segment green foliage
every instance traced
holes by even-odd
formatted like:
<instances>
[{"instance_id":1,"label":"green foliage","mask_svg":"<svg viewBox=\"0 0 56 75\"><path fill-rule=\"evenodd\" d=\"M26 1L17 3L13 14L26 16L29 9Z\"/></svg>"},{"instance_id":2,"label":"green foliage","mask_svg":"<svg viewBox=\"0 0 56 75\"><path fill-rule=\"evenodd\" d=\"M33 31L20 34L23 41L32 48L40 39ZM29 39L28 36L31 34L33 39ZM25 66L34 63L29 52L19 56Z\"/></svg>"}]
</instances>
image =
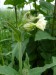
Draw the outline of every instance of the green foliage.
<instances>
[{"instance_id":1,"label":"green foliage","mask_svg":"<svg viewBox=\"0 0 56 75\"><path fill-rule=\"evenodd\" d=\"M40 0L40 4L41 10L47 13L48 12L52 13L51 12L53 11L54 7L52 4L43 0Z\"/></svg>"},{"instance_id":2,"label":"green foliage","mask_svg":"<svg viewBox=\"0 0 56 75\"><path fill-rule=\"evenodd\" d=\"M56 40L56 38L51 36L51 35L46 32L42 31L38 31L36 34L35 39L35 41L39 40L37 41L47 39L52 40Z\"/></svg>"},{"instance_id":3,"label":"green foliage","mask_svg":"<svg viewBox=\"0 0 56 75\"><path fill-rule=\"evenodd\" d=\"M36 74L40 75L42 75L40 74L46 70L46 69L54 67L56 64L54 63L50 64L47 64L43 67L34 68L30 70L30 75L38 75Z\"/></svg>"},{"instance_id":4,"label":"green foliage","mask_svg":"<svg viewBox=\"0 0 56 75\"><path fill-rule=\"evenodd\" d=\"M24 3L25 0L16 0L18 1L14 0L6 0L4 4L9 4L14 5L14 6L19 4Z\"/></svg>"},{"instance_id":5,"label":"green foliage","mask_svg":"<svg viewBox=\"0 0 56 75\"><path fill-rule=\"evenodd\" d=\"M47 2L51 2L55 0L46 0Z\"/></svg>"},{"instance_id":6,"label":"green foliage","mask_svg":"<svg viewBox=\"0 0 56 75\"><path fill-rule=\"evenodd\" d=\"M36 4L37 0L27 0L29 1L23 0L5 0L5 5L9 5L9 4L13 6L14 10L13 11L9 10L9 9L5 11L1 11L0 14L0 74L5 75L42 75L45 71L45 74L44 75L46 75L47 74L47 70L49 71L50 67L52 69L53 73L53 75L56 75L56 36L54 34L56 29L55 24L56 26L56 20L52 17L56 16L56 12L54 8L54 5L51 4L52 1L55 1L53 0L40 0L40 4L38 6L37 2ZM32 4L34 8L34 10L29 9L31 10L29 11L24 11L23 8L25 4L29 4L32 3L33 1L33 4ZM43 19L45 17L45 19L44 20L48 20L47 21L46 27L44 31L40 30L41 29L40 27L44 28L41 26L44 25L44 23ZM44 16L44 17L41 17L40 19L42 23L39 24L40 26L38 27L37 28L39 19L37 15L42 13ZM24 29L24 25L28 26L30 30L31 31L28 31ZM22 8L22 11L19 9ZM28 24L31 23L32 25ZM54 11L54 15L53 13ZM56 8L56 5L55 6ZM29 12L31 13L28 13ZM49 74L50 75L50 72Z\"/></svg>"},{"instance_id":7,"label":"green foliage","mask_svg":"<svg viewBox=\"0 0 56 75\"><path fill-rule=\"evenodd\" d=\"M18 75L18 73L16 72L17 71L12 68L8 66L0 66L0 74L9 75L15 75L13 74Z\"/></svg>"}]
</instances>

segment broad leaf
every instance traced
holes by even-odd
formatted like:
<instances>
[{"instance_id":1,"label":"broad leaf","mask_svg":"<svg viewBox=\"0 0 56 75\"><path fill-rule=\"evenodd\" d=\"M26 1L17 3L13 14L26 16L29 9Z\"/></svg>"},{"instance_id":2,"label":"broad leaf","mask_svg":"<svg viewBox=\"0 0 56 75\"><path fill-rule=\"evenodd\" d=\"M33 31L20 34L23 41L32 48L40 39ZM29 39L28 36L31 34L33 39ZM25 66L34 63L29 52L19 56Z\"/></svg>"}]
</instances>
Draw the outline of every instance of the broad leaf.
<instances>
[{"instance_id":1,"label":"broad leaf","mask_svg":"<svg viewBox=\"0 0 56 75\"><path fill-rule=\"evenodd\" d=\"M50 3L43 0L40 0L40 5L41 9L47 11L52 12L54 8L54 6Z\"/></svg>"},{"instance_id":2,"label":"broad leaf","mask_svg":"<svg viewBox=\"0 0 56 75\"><path fill-rule=\"evenodd\" d=\"M17 71L12 68L8 66L0 66L0 74L9 75L18 75Z\"/></svg>"},{"instance_id":3,"label":"broad leaf","mask_svg":"<svg viewBox=\"0 0 56 75\"><path fill-rule=\"evenodd\" d=\"M29 73L29 75L41 75L42 73L43 72L48 69L53 67L56 66L56 63L51 63L53 64L47 64L43 67L39 67L31 69Z\"/></svg>"},{"instance_id":4,"label":"broad leaf","mask_svg":"<svg viewBox=\"0 0 56 75\"><path fill-rule=\"evenodd\" d=\"M56 40L56 38L51 36L51 35L44 31L40 31L40 30L36 33L35 37L35 41L40 40L48 39L51 40Z\"/></svg>"},{"instance_id":5,"label":"broad leaf","mask_svg":"<svg viewBox=\"0 0 56 75\"><path fill-rule=\"evenodd\" d=\"M14 6L25 2L25 0L6 0L4 3L5 5L10 4Z\"/></svg>"}]
</instances>

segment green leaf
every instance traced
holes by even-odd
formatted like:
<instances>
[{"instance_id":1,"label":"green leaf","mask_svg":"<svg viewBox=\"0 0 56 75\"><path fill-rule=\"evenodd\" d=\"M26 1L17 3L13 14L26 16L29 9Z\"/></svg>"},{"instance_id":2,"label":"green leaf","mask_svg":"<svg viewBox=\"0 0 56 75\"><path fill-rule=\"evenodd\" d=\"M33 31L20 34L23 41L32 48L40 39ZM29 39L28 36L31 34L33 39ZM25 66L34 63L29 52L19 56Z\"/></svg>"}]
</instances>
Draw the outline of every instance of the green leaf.
<instances>
[{"instance_id":1,"label":"green leaf","mask_svg":"<svg viewBox=\"0 0 56 75\"><path fill-rule=\"evenodd\" d=\"M25 0L5 0L4 4L6 4L4 5L10 4L14 6L25 2Z\"/></svg>"},{"instance_id":2,"label":"green leaf","mask_svg":"<svg viewBox=\"0 0 56 75\"><path fill-rule=\"evenodd\" d=\"M48 69L53 67L56 66L56 63L51 63L53 64L47 64L43 67L39 67L31 69L29 73L29 75L41 75L42 73L43 72Z\"/></svg>"},{"instance_id":3,"label":"green leaf","mask_svg":"<svg viewBox=\"0 0 56 75\"><path fill-rule=\"evenodd\" d=\"M18 75L17 71L12 68L8 66L3 65L5 66L0 66L0 74L9 75Z\"/></svg>"},{"instance_id":4,"label":"green leaf","mask_svg":"<svg viewBox=\"0 0 56 75\"><path fill-rule=\"evenodd\" d=\"M9 4L13 5L17 5L18 4L18 0L17 1L15 0L7 0L3 3L6 5Z\"/></svg>"},{"instance_id":5,"label":"green leaf","mask_svg":"<svg viewBox=\"0 0 56 75\"><path fill-rule=\"evenodd\" d=\"M54 8L54 6L50 3L43 0L40 0L40 6L42 10L44 10L52 12Z\"/></svg>"},{"instance_id":6,"label":"green leaf","mask_svg":"<svg viewBox=\"0 0 56 75\"><path fill-rule=\"evenodd\" d=\"M21 3L20 5L19 3L17 7L19 8L23 8L25 3Z\"/></svg>"},{"instance_id":7,"label":"green leaf","mask_svg":"<svg viewBox=\"0 0 56 75\"><path fill-rule=\"evenodd\" d=\"M18 43L17 43L15 44L14 44L12 52L12 64L14 61L14 57L16 57L19 61L19 54L18 47Z\"/></svg>"},{"instance_id":8,"label":"green leaf","mask_svg":"<svg viewBox=\"0 0 56 75\"><path fill-rule=\"evenodd\" d=\"M24 68L29 69L30 69L29 58L26 52L26 57L24 63Z\"/></svg>"},{"instance_id":9,"label":"green leaf","mask_svg":"<svg viewBox=\"0 0 56 75\"><path fill-rule=\"evenodd\" d=\"M56 40L56 38L51 36L51 35L44 31L40 31L40 30L36 33L35 37L35 41L40 40L38 41L46 39L52 40Z\"/></svg>"},{"instance_id":10,"label":"green leaf","mask_svg":"<svg viewBox=\"0 0 56 75\"><path fill-rule=\"evenodd\" d=\"M7 22L6 22L9 27L13 30L16 36L14 37L17 37L17 41L21 41L21 34L20 30L16 29L15 26L14 26L11 24Z\"/></svg>"},{"instance_id":11,"label":"green leaf","mask_svg":"<svg viewBox=\"0 0 56 75\"><path fill-rule=\"evenodd\" d=\"M29 40L30 39L27 39L23 41L22 44L22 57L25 51L26 47L26 46Z\"/></svg>"},{"instance_id":12,"label":"green leaf","mask_svg":"<svg viewBox=\"0 0 56 75\"><path fill-rule=\"evenodd\" d=\"M46 0L47 2L51 2L55 0Z\"/></svg>"},{"instance_id":13,"label":"green leaf","mask_svg":"<svg viewBox=\"0 0 56 75\"><path fill-rule=\"evenodd\" d=\"M54 67L53 68L53 75L56 75L56 66ZM53 57L53 63L56 62L56 57Z\"/></svg>"},{"instance_id":14,"label":"green leaf","mask_svg":"<svg viewBox=\"0 0 56 75\"><path fill-rule=\"evenodd\" d=\"M53 69L53 75L56 75L56 65Z\"/></svg>"},{"instance_id":15,"label":"green leaf","mask_svg":"<svg viewBox=\"0 0 56 75\"><path fill-rule=\"evenodd\" d=\"M6 39L0 40L0 43L6 42L7 41L11 41L11 38Z\"/></svg>"},{"instance_id":16,"label":"green leaf","mask_svg":"<svg viewBox=\"0 0 56 75\"><path fill-rule=\"evenodd\" d=\"M12 63L14 61L14 57L16 57L19 61L19 47L20 49L19 44L17 41L17 43L13 45L12 56ZM24 53L26 48L27 42L28 44L28 40L29 39L25 40L22 42L22 57Z\"/></svg>"},{"instance_id":17,"label":"green leaf","mask_svg":"<svg viewBox=\"0 0 56 75\"><path fill-rule=\"evenodd\" d=\"M29 2L33 2L38 0L29 0Z\"/></svg>"},{"instance_id":18,"label":"green leaf","mask_svg":"<svg viewBox=\"0 0 56 75\"><path fill-rule=\"evenodd\" d=\"M45 60L45 64L49 64L52 63L52 58L51 54L46 52L47 53L43 52L42 51L41 55ZM48 56L48 57L47 58L47 56Z\"/></svg>"},{"instance_id":19,"label":"green leaf","mask_svg":"<svg viewBox=\"0 0 56 75\"><path fill-rule=\"evenodd\" d=\"M26 45L28 41L25 41L24 43L23 42L18 42L14 45L14 48L12 52L12 65L14 61L14 57L16 57L19 60L19 70L20 70L20 73L22 71L22 56L23 56L26 47ZM25 43L25 44L24 43ZM24 45L23 45L24 44Z\"/></svg>"}]
</instances>

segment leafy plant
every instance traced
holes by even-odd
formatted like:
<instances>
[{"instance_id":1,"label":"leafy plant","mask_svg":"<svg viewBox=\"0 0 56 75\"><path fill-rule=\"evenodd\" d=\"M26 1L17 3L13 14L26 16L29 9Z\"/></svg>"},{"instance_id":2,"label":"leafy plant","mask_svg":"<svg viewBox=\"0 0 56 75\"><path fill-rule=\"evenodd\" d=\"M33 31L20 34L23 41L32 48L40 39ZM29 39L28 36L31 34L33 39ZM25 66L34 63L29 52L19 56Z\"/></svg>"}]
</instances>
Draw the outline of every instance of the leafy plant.
<instances>
[{"instance_id":1,"label":"leafy plant","mask_svg":"<svg viewBox=\"0 0 56 75\"><path fill-rule=\"evenodd\" d=\"M9 75L43 75L44 72L46 73L44 75L46 75L50 68L52 69L53 73L53 75L55 75L56 73L55 71L56 67L56 39L55 32L56 26L55 28L56 22L56 9L55 11L56 6L56 2L55 0L55 5L52 5L50 2L54 1L52 0L40 0L40 4L38 5L36 0L28 0L30 1L23 0L19 1L21 0L5 0L5 5L11 4L13 6L14 10L12 11L6 11L8 12L2 11L0 13L0 17L1 15L0 22L0 32L1 30L0 35L1 35L0 38L0 74ZM31 13L27 13L30 11L25 11L23 10L21 13L20 8L22 8L22 10L25 4L29 4L32 3L33 1L33 4L31 5L33 5L35 9L34 8L34 13L30 12ZM30 9L31 12L32 10ZM19 8L19 12L18 10ZM14 13L15 11L15 15ZM23 15L22 13L23 11ZM50 75L50 73L48 74ZM44 15L41 15L42 14Z\"/></svg>"}]
</instances>

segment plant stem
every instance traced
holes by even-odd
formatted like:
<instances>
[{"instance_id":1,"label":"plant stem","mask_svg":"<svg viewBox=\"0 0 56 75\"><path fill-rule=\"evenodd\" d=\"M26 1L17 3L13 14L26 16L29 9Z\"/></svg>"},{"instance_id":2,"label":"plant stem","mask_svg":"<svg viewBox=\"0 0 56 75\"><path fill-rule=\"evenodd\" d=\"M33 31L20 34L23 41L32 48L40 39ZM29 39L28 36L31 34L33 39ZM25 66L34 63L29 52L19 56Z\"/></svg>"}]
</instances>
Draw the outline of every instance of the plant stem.
<instances>
[{"instance_id":1,"label":"plant stem","mask_svg":"<svg viewBox=\"0 0 56 75\"><path fill-rule=\"evenodd\" d=\"M16 28L17 26L17 9L15 4L15 12L16 24Z\"/></svg>"},{"instance_id":2,"label":"plant stem","mask_svg":"<svg viewBox=\"0 0 56 75\"><path fill-rule=\"evenodd\" d=\"M35 8L35 16L37 16L37 5L36 7L37 3L36 5L36 0L34 0Z\"/></svg>"},{"instance_id":3,"label":"plant stem","mask_svg":"<svg viewBox=\"0 0 56 75\"><path fill-rule=\"evenodd\" d=\"M54 28L56 24L55 19L56 21L56 0L55 1L55 3L53 15L53 22L52 27L52 31L51 35L54 37L55 36L54 33ZM55 49L55 40L53 40L52 43L52 49Z\"/></svg>"},{"instance_id":4,"label":"plant stem","mask_svg":"<svg viewBox=\"0 0 56 75\"><path fill-rule=\"evenodd\" d=\"M54 36L54 28L55 24L56 14L56 0L55 0L55 4L54 8L53 19L52 30L52 36Z\"/></svg>"},{"instance_id":5,"label":"plant stem","mask_svg":"<svg viewBox=\"0 0 56 75\"><path fill-rule=\"evenodd\" d=\"M19 71L20 75L22 75L22 45L20 41L19 43Z\"/></svg>"}]
</instances>

